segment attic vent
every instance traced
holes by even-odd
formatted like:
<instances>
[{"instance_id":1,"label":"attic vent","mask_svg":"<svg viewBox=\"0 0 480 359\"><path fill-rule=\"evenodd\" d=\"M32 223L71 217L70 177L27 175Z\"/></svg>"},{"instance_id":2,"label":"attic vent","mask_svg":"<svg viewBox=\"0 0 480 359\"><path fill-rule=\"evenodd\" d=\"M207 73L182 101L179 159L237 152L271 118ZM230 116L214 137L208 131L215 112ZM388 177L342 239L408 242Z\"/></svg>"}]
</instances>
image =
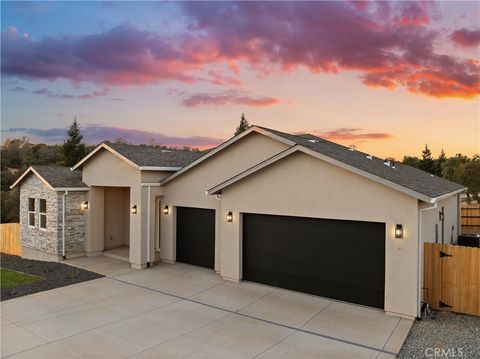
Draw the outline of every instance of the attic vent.
<instances>
[{"instance_id":1,"label":"attic vent","mask_svg":"<svg viewBox=\"0 0 480 359\"><path fill-rule=\"evenodd\" d=\"M373 156L371 155L367 155L366 157L367 159L372 160Z\"/></svg>"},{"instance_id":2,"label":"attic vent","mask_svg":"<svg viewBox=\"0 0 480 359\"><path fill-rule=\"evenodd\" d=\"M320 141L316 140L310 139L308 141L312 143L317 143Z\"/></svg>"},{"instance_id":3,"label":"attic vent","mask_svg":"<svg viewBox=\"0 0 480 359\"><path fill-rule=\"evenodd\" d=\"M432 174L429 175L432 177L434 177L434 175Z\"/></svg>"},{"instance_id":4,"label":"attic vent","mask_svg":"<svg viewBox=\"0 0 480 359\"><path fill-rule=\"evenodd\" d=\"M354 151L356 150L356 146L354 145L350 145L348 149L348 150L353 152Z\"/></svg>"},{"instance_id":5,"label":"attic vent","mask_svg":"<svg viewBox=\"0 0 480 359\"><path fill-rule=\"evenodd\" d=\"M170 150L162 149L161 152L164 153L170 153L171 151Z\"/></svg>"},{"instance_id":6,"label":"attic vent","mask_svg":"<svg viewBox=\"0 0 480 359\"><path fill-rule=\"evenodd\" d=\"M390 160L385 160L384 162L384 166L385 165L389 167L391 166L391 164Z\"/></svg>"}]
</instances>

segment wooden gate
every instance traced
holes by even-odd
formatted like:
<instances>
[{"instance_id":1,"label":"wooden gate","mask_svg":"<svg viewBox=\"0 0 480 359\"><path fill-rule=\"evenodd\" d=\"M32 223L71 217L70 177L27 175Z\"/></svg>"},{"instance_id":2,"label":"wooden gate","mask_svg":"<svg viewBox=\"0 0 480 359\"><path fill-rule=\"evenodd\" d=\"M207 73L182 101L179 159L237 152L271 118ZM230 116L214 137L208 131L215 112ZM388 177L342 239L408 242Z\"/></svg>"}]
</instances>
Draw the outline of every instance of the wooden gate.
<instances>
[{"instance_id":1,"label":"wooden gate","mask_svg":"<svg viewBox=\"0 0 480 359\"><path fill-rule=\"evenodd\" d=\"M424 260L424 301L430 304L433 309L442 310L446 310L480 316L480 248L438 244L432 243L425 243Z\"/></svg>"}]
</instances>

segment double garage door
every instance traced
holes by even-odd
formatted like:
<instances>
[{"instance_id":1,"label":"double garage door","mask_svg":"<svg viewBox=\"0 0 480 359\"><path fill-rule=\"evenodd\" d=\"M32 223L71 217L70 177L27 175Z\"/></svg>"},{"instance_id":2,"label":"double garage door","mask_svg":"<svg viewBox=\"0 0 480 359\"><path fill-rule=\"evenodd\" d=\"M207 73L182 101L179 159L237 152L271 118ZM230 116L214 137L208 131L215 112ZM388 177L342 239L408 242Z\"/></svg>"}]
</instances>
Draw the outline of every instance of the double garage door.
<instances>
[{"instance_id":1,"label":"double garage door","mask_svg":"<svg viewBox=\"0 0 480 359\"><path fill-rule=\"evenodd\" d=\"M243 214L243 279L250 281L374 307L384 308L385 258L385 224L381 223L253 214ZM179 207L177 211L177 261L184 262L210 268L214 268L215 238L215 210Z\"/></svg>"}]
</instances>

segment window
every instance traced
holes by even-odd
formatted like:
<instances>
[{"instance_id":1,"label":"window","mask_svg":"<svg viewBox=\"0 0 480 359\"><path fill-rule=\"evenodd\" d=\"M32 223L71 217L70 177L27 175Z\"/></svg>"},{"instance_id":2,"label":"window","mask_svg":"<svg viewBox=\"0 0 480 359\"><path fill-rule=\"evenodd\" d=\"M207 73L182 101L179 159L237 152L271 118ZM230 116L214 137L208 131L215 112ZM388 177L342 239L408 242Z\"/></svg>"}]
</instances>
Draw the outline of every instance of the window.
<instances>
[{"instance_id":1,"label":"window","mask_svg":"<svg viewBox=\"0 0 480 359\"><path fill-rule=\"evenodd\" d=\"M29 226L34 227L35 227L35 199L33 198L28 198L28 222Z\"/></svg>"},{"instance_id":2,"label":"window","mask_svg":"<svg viewBox=\"0 0 480 359\"><path fill-rule=\"evenodd\" d=\"M39 221L39 225L41 229L46 229L47 216L46 215L46 199L40 199Z\"/></svg>"}]
</instances>

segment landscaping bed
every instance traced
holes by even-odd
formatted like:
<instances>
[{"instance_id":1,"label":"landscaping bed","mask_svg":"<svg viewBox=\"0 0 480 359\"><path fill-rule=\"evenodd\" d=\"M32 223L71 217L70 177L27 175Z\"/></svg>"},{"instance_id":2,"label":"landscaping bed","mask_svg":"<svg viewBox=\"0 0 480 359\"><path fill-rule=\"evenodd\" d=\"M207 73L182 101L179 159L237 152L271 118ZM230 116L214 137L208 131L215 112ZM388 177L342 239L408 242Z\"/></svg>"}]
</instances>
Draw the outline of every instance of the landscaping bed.
<instances>
[{"instance_id":1,"label":"landscaping bed","mask_svg":"<svg viewBox=\"0 0 480 359\"><path fill-rule=\"evenodd\" d=\"M1 271L2 284L1 285L1 301L5 300L73 284L103 277L103 275L78 268L62 263L24 259L18 256L9 255L1 253L1 268L6 270Z\"/></svg>"},{"instance_id":2,"label":"landscaping bed","mask_svg":"<svg viewBox=\"0 0 480 359\"><path fill-rule=\"evenodd\" d=\"M455 357L467 359L473 359L480 358L480 317L449 312L441 312L433 311L430 315L426 316L423 320L417 321L413 324L411 331L404 343L398 355L399 359L416 358Z\"/></svg>"}]
</instances>

